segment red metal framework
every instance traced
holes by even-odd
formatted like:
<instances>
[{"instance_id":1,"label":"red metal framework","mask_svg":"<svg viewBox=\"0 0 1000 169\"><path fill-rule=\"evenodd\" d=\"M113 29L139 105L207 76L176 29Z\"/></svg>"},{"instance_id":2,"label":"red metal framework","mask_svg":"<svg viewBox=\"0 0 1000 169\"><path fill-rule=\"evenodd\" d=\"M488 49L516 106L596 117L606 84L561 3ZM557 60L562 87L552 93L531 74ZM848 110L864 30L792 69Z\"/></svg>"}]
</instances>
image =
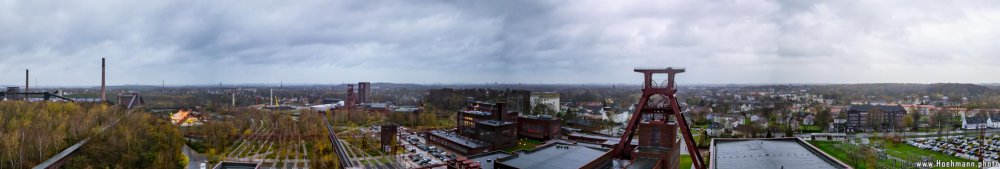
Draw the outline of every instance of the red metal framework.
<instances>
[{"instance_id":1,"label":"red metal framework","mask_svg":"<svg viewBox=\"0 0 1000 169\"><path fill-rule=\"evenodd\" d=\"M349 110L353 109L357 102L357 98L356 98L354 90L354 86L353 84L349 84L348 86L347 84L347 95L345 101L345 107L348 111Z\"/></svg>"},{"instance_id":2,"label":"red metal framework","mask_svg":"<svg viewBox=\"0 0 1000 169\"><path fill-rule=\"evenodd\" d=\"M685 118L680 112L681 108L675 95L676 91L674 80L675 74L684 72L684 68L638 68L633 71L644 74L644 83L642 87L642 95L638 104L619 142L608 154L604 155L605 159L616 160L632 160L634 165L638 156L644 159L656 159L654 168L677 168L677 162L679 157L676 142L660 142L661 139L675 140L676 129L680 129L687 147L692 159L692 165L698 169L704 169L705 167L702 157L697 149ZM653 74L668 74L667 81L663 83L654 83ZM638 132L641 136L638 147L631 145L633 138ZM674 116L673 121L668 117ZM640 129L645 131L636 131Z\"/></svg>"}]
</instances>

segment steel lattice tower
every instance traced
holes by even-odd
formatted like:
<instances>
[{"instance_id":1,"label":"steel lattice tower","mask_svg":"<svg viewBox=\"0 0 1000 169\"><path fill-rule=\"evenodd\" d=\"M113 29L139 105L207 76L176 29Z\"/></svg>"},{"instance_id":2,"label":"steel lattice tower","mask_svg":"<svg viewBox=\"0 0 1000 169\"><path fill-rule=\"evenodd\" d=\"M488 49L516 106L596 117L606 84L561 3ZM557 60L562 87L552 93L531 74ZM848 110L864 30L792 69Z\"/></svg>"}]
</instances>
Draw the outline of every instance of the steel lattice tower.
<instances>
[{"instance_id":1,"label":"steel lattice tower","mask_svg":"<svg viewBox=\"0 0 1000 169\"><path fill-rule=\"evenodd\" d=\"M344 108L347 108L348 111L353 110L355 105L357 105L358 101L358 97L356 96L354 96L354 86L353 84L349 84L348 86L347 84L347 98L344 104Z\"/></svg>"},{"instance_id":2,"label":"steel lattice tower","mask_svg":"<svg viewBox=\"0 0 1000 169\"><path fill-rule=\"evenodd\" d=\"M675 95L677 91L674 81L676 74L684 72L683 68L637 68L633 71L644 74L644 82L642 86L642 95L638 104L628 123L626 128L618 144L614 146L611 150L596 161L587 166L597 168L597 164L604 163L608 160L615 161L629 161L629 163L613 163L612 167L620 167L624 168L635 163L637 159L648 160L655 160L655 168L669 169L678 168L679 154L679 145L676 138L677 130L680 129L684 141L692 159L692 165L698 169L705 169L704 162L695 144L687 123L681 112L681 108ZM653 79L653 74L668 74L666 82L656 83ZM639 135L639 146L631 145L634 135Z\"/></svg>"}]
</instances>

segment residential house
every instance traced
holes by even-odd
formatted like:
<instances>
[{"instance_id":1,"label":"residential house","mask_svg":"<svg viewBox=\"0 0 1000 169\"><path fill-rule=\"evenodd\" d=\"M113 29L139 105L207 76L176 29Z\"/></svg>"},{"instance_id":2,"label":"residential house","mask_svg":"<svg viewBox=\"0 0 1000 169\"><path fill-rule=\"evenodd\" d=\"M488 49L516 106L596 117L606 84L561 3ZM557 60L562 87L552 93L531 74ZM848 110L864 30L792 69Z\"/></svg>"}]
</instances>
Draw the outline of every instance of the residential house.
<instances>
[{"instance_id":1,"label":"residential house","mask_svg":"<svg viewBox=\"0 0 1000 169\"><path fill-rule=\"evenodd\" d=\"M972 117L968 117L964 114L961 115L962 119L962 129L971 130L978 129L987 128L988 122L992 120L987 116Z\"/></svg>"}]
</instances>

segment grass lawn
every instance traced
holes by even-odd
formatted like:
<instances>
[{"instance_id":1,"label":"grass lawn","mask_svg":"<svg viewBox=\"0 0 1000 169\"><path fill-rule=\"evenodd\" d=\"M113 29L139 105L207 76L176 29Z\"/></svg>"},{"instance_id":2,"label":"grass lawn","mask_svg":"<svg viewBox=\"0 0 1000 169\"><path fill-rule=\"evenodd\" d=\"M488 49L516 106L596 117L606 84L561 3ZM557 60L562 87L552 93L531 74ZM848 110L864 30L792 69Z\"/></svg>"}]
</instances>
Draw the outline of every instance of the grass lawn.
<instances>
[{"instance_id":1,"label":"grass lawn","mask_svg":"<svg viewBox=\"0 0 1000 169\"><path fill-rule=\"evenodd\" d=\"M841 161L846 161L848 158L848 152L836 151L835 152L834 144L839 144L842 142L836 141L806 141L809 143L826 153Z\"/></svg>"},{"instance_id":2,"label":"grass lawn","mask_svg":"<svg viewBox=\"0 0 1000 169\"><path fill-rule=\"evenodd\" d=\"M819 127L821 126L811 125L803 125L799 127L801 132L806 133L811 133L822 132L822 129Z\"/></svg>"},{"instance_id":3,"label":"grass lawn","mask_svg":"<svg viewBox=\"0 0 1000 169\"><path fill-rule=\"evenodd\" d=\"M694 125L694 128L698 128L705 129L707 128L709 124L702 124L700 125Z\"/></svg>"},{"instance_id":4,"label":"grass lawn","mask_svg":"<svg viewBox=\"0 0 1000 169\"><path fill-rule=\"evenodd\" d=\"M503 151L510 153L511 153L515 151L522 150L529 150L534 148L537 146L542 144L542 142L537 140L529 139L519 139L517 145L513 147L508 148Z\"/></svg>"},{"instance_id":5,"label":"grass lawn","mask_svg":"<svg viewBox=\"0 0 1000 169\"><path fill-rule=\"evenodd\" d=\"M903 143L889 145L884 143L884 148L892 151L887 151L887 154L898 157L907 156L927 156L933 159L931 161L939 161L971 162L974 160L969 160L929 150L921 149L917 147ZM843 162L847 162L849 157L847 153L855 153L853 152L846 152L836 151L834 147L835 144L841 144L841 141L808 141L808 142L824 152ZM852 166L859 169L868 168L865 166Z\"/></svg>"},{"instance_id":6,"label":"grass lawn","mask_svg":"<svg viewBox=\"0 0 1000 169\"><path fill-rule=\"evenodd\" d=\"M679 159L679 169L690 169L692 164L692 160L690 157L690 155L681 155L681 157Z\"/></svg>"}]
</instances>

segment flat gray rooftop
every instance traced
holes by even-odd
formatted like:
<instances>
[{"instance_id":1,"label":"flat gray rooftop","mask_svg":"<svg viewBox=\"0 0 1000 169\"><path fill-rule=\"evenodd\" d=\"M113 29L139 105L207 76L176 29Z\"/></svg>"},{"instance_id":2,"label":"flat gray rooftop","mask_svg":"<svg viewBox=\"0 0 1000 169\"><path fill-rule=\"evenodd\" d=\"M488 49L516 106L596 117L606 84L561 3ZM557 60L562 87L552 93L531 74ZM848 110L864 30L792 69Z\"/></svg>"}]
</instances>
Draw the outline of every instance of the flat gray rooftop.
<instances>
[{"instance_id":1,"label":"flat gray rooftop","mask_svg":"<svg viewBox=\"0 0 1000 169\"><path fill-rule=\"evenodd\" d=\"M259 167L259 164L257 163L236 162L232 162L224 161L215 168L220 169L255 169Z\"/></svg>"},{"instance_id":2,"label":"flat gray rooftop","mask_svg":"<svg viewBox=\"0 0 1000 169\"><path fill-rule=\"evenodd\" d=\"M608 150L591 148L582 146L557 143L556 144L552 144L529 151L521 152L515 157L503 158L500 163L509 166L522 169L575 169L580 168L590 162L605 154Z\"/></svg>"},{"instance_id":3,"label":"flat gray rooftop","mask_svg":"<svg viewBox=\"0 0 1000 169\"><path fill-rule=\"evenodd\" d=\"M516 123L502 121L492 120L485 120L477 122L477 124L481 124L486 125L495 126L512 125Z\"/></svg>"},{"instance_id":4,"label":"flat gray rooftop","mask_svg":"<svg viewBox=\"0 0 1000 169\"><path fill-rule=\"evenodd\" d=\"M481 143L477 140L472 139L459 136L454 133L432 132L430 133L434 135L448 140L449 141L454 143L463 145L470 148L476 148L483 147L489 145L488 143Z\"/></svg>"},{"instance_id":5,"label":"flat gray rooftop","mask_svg":"<svg viewBox=\"0 0 1000 169\"><path fill-rule=\"evenodd\" d=\"M481 154L470 156L469 159L480 163L480 167L484 169L491 169L495 168L494 165L498 159L503 158L510 156L510 155L501 151L496 151L492 152Z\"/></svg>"},{"instance_id":6,"label":"flat gray rooftop","mask_svg":"<svg viewBox=\"0 0 1000 169\"><path fill-rule=\"evenodd\" d=\"M713 155L714 159L711 159L713 168L718 169L765 169L788 168L847 168L839 163L834 159L820 154L818 150L813 149L804 143L793 138L791 139L747 139L717 140L713 141Z\"/></svg>"},{"instance_id":7,"label":"flat gray rooftop","mask_svg":"<svg viewBox=\"0 0 1000 169\"><path fill-rule=\"evenodd\" d=\"M493 114L491 112L481 111L469 110L465 110L467 111L462 111L469 114L484 115L489 115Z\"/></svg>"}]
</instances>

